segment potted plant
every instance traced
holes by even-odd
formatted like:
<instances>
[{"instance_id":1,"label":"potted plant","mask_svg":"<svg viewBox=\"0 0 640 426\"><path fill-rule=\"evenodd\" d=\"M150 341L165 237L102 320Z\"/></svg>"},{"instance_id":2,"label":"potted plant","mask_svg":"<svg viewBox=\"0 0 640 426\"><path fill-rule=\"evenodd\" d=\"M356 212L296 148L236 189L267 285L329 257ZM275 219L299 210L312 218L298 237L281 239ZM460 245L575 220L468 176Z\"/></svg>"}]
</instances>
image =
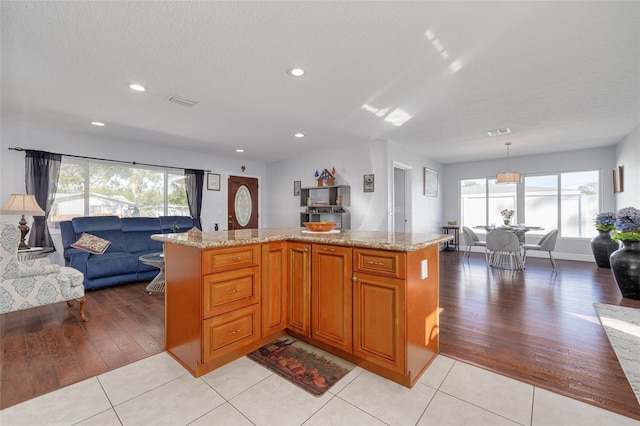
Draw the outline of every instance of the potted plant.
<instances>
[{"instance_id":1,"label":"potted plant","mask_svg":"<svg viewBox=\"0 0 640 426\"><path fill-rule=\"evenodd\" d=\"M515 212L514 210L510 209L503 209L500 213L502 214L504 226L510 226L511 222L511 220Z\"/></svg>"},{"instance_id":2,"label":"potted plant","mask_svg":"<svg viewBox=\"0 0 640 426\"><path fill-rule=\"evenodd\" d=\"M615 225L617 218L616 212L608 211L606 212L602 212L597 214L594 220L595 227L599 234L591 239L591 245L593 254L597 264L599 267L610 268L610 255L619 248L619 242L615 241L611 239L611 231L615 231L616 227Z\"/></svg>"},{"instance_id":3,"label":"potted plant","mask_svg":"<svg viewBox=\"0 0 640 426\"><path fill-rule=\"evenodd\" d=\"M617 230L611 235L612 240L621 241L621 247L610 256L610 263L613 274L617 284L624 298L640 299L640 210L633 207L619 209L615 225Z\"/></svg>"}]
</instances>

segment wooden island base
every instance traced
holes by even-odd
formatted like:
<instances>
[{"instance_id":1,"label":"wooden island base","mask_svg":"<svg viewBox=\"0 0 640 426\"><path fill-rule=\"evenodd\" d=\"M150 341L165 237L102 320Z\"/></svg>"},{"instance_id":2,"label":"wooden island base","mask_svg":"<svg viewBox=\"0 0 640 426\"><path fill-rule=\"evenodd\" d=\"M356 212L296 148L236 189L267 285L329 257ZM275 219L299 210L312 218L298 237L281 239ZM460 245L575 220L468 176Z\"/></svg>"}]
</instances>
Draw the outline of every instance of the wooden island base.
<instances>
[{"instance_id":1,"label":"wooden island base","mask_svg":"<svg viewBox=\"0 0 640 426\"><path fill-rule=\"evenodd\" d=\"M254 242L243 240L243 244L202 247L175 242L170 238L165 239L165 347L168 353L197 378L286 335L294 337L351 362L365 369L407 387L414 385L438 353L438 307L439 243L426 244L406 250L369 248L370 240L360 246L351 233L350 246L308 240L285 239Z\"/></svg>"}]
</instances>

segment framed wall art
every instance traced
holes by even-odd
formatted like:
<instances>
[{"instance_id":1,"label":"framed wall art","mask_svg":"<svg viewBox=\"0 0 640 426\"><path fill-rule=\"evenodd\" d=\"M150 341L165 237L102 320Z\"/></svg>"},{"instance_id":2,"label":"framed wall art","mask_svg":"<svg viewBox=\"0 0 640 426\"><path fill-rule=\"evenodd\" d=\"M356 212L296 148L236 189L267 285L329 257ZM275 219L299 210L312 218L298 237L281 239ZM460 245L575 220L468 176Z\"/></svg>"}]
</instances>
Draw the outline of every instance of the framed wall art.
<instances>
[{"instance_id":1,"label":"framed wall art","mask_svg":"<svg viewBox=\"0 0 640 426\"><path fill-rule=\"evenodd\" d=\"M424 195L427 196L438 197L438 172L432 169L425 167L424 170Z\"/></svg>"},{"instance_id":2,"label":"framed wall art","mask_svg":"<svg viewBox=\"0 0 640 426\"><path fill-rule=\"evenodd\" d=\"M207 189L209 190L220 191L220 174L212 173L207 173Z\"/></svg>"},{"instance_id":3,"label":"framed wall art","mask_svg":"<svg viewBox=\"0 0 640 426\"><path fill-rule=\"evenodd\" d=\"M301 181L294 181L293 190L293 195L295 196L299 196L301 191Z\"/></svg>"},{"instance_id":4,"label":"framed wall art","mask_svg":"<svg viewBox=\"0 0 640 426\"><path fill-rule=\"evenodd\" d=\"M368 175L364 175L363 182L363 191L366 192L374 192L374 174L366 174Z\"/></svg>"}]
</instances>

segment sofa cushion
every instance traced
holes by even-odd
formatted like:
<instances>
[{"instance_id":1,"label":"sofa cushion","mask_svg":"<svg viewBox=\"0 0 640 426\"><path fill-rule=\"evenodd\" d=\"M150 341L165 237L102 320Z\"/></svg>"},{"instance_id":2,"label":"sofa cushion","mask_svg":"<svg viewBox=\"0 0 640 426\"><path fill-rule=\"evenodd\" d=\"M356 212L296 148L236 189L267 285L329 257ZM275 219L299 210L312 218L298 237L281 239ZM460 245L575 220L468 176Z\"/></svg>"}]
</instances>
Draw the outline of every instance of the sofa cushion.
<instances>
[{"instance_id":1,"label":"sofa cushion","mask_svg":"<svg viewBox=\"0 0 640 426\"><path fill-rule=\"evenodd\" d=\"M72 247L85 250L93 254L103 254L107 249L111 243L110 241L101 238L91 234L83 232L81 236L75 243L71 244L71 248Z\"/></svg>"},{"instance_id":2,"label":"sofa cushion","mask_svg":"<svg viewBox=\"0 0 640 426\"><path fill-rule=\"evenodd\" d=\"M148 218L135 217L131 218L121 218L122 229L126 245L127 251L134 254L141 253L143 254L154 251L162 251L163 244L159 241L152 240L151 235L161 233L160 222L159 218Z\"/></svg>"},{"instance_id":3,"label":"sofa cushion","mask_svg":"<svg viewBox=\"0 0 640 426\"><path fill-rule=\"evenodd\" d=\"M95 216L93 217L81 217L72 219L72 225L78 239L84 231L112 242L106 252L127 252L120 218L116 216Z\"/></svg>"},{"instance_id":4,"label":"sofa cushion","mask_svg":"<svg viewBox=\"0 0 640 426\"><path fill-rule=\"evenodd\" d=\"M87 263L87 278L90 279L102 277L121 275L131 273L136 273L138 269L138 256L124 252L107 252L102 255L96 256L90 256Z\"/></svg>"}]
</instances>

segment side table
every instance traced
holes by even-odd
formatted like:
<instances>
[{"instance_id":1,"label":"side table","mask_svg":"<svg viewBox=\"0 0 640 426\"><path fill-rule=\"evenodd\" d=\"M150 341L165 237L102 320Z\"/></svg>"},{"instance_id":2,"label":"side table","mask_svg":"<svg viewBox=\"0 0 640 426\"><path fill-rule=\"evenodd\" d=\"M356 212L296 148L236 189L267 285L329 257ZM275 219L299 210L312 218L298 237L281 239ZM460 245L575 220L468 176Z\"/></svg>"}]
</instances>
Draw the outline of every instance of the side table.
<instances>
[{"instance_id":1,"label":"side table","mask_svg":"<svg viewBox=\"0 0 640 426\"><path fill-rule=\"evenodd\" d=\"M450 235L451 230L454 238L454 239L446 242L445 245L444 250L450 250L459 251L459 232L460 226L455 226L448 225L442 227L443 234Z\"/></svg>"},{"instance_id":2,"label":"side table","mask_svg":"<svg viewBox=\"0 0 640 426\"><path fill-rule=\"evenodd\" d=\"M164 254L160 252L150 253L143 255L139 257L139 261L145 264L159 268L160 270L157 276L147 285L146 290L149 294L156 293L164 293L165 289L164 264Z\"/></svg>"},{"instance_id":3,"label":"side table","mask_svg":"<svg viewBox=\"0 0 640 426\"><path fill-rule=\"evenodd\" d=\"M33 247L23 250L17 250L17 259L21 262L28 260L32 260L46 257L53 252L54 252L54 248L50 247Z\"/></svg>"}]
</instances>

